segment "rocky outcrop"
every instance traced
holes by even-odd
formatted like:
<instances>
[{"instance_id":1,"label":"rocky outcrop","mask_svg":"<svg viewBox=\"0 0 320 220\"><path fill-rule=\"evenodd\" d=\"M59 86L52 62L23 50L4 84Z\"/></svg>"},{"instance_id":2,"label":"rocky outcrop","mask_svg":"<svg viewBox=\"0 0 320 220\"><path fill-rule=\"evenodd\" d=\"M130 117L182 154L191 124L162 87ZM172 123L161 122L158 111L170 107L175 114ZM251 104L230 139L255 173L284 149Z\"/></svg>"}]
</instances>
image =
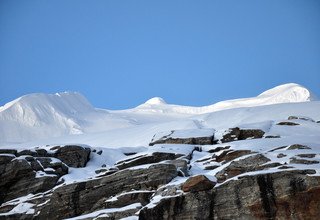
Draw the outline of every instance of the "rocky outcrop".
<instances>
[{"instance_id":1,"label":"rocky outcrop","mask_svg":"<svg viewBox=\"0 0 320 220\"><path fill-rule=\"evenodd\" d=\"M58 158L59 159L67 165L71 167L85 167L87 162L89 161L89 157L91 152L91 150L89 147L85 147L73 145L67 145L63 147L58 147L57 151L55 152L54 157Z\"/></svg>"},{"instance_id":2,"label":"rocky outcrop","mask_svg":"<svg viewBox=\"0 0 320 220\"><path fill-rule=\"evenodd\" d=\"M60 177L68 173L68 167L67 165L75 167L84 167L88 161L91 150L87 147L75 146L64 146L62 147L54 147L50 153L45 149L37 148L33 150L24 150L20 151L7 149L1 149L0 160L0 204L11 199L26 195L30 193L36 194L37 193L46 191L51 189L58 184L58 181Z\"/></svg>"},{"instance_id":3,"label":"rocky outcrop","mask_svg":"<svg viewBox=\"0 0 320 220\"><path fill-rule=\"evenodd\" d=\"M106 199L112 196L114 196L122 192L128 192L132 190L148 190L157 189L159 185L165 184L167 183L177 176L177 171L176 166L169 164L155 164L157 165L152 165L148 168L144 169L126 169L107 176L85 182L80 182L60 187L54 190L49 202L44 206L39 208L39 218L46 218L57 219L76 216L91 212L103 207L103 205L97 207L97 202L102 199Z\"/></svg>"},{"instance_id":4,"label":"rocky outcrop","mask_svg":"<svg viewBox=\"0 0 320 220\"><path fill-rule=\"evenodd\" d=\"M219 162L226 163L235 159L239 157L255 153L249 150L227 150L223 151L219 155L215 155L214 153L213 157L215 160L215 161Z\"/></svg>"},{"instance_id":5,"label":"rocky outcrop","mask_svg":"<svg viewBox=\"0 0 320 220\"><path fill-rule=\"evenodd\" d=\"M233 161L226 167L217 173L216 176L218 180L218 182L222 182L228 179L243 173L255 171L264 169L270 167L280 166L282 164L276 163L271 163L267 165L263 165L266 163L270 161L270 159L261 154L258 154L250 156L239 160Z\"/></svg>"},{"instance_id":6,"label":"rocky outcrop","mask_svg":"<svg viewBox=\"0 0 320 220\"><path fill-rule=\"evenodd\" d=\"M264 131L257 129L241 129L236 127L227 131L220 140L213 141L213 130L196 129L197 133L194 137L184 130L154 139L153 144L160 140L169 143L175 139L171 144L164 144L159 146L127 149L93 149L91 155L91 148L74 145L36 148L21 151L0 149L0 219L62 219L76 217L83 219L119 219L130 216L141 219L273 219L314 219L320 216L320 177L313 174L318 174L319 154L313 133L311 141L299 139L298 143L310 143L311 147L299 144L290 145L294 139L282 138L279 143L275 140L267 139L262 142L248 139L266 138ZM212 146L199 146L171 145L174 144L207 144L210 139ZM304 122L300 119L292 118L294 120L314 126L319 125L309 122ZM231 141L246 140L241 142L226 144L219 143ZM86 167L91 156L92 162ZM119 162L113 163L117 157Z\"/></svg>"},{"instance_id":7,"label":"rocky outcrop","mask_svg":"<svg viewBox=\"0 0 320 220\"><path fill-rule=\"evenodd\" d=\"M2 164L0 165L1 169L0 178L0 204L6 201L22 196L26 195L30 193L34 193L43 192L52 188L55 186L59 178L59 175L47 175L42 168L38 161L33 158L34 157L29 156L29 158L25 158L3 155L5 156L0 156L0 160Z\"/></svg>"},{"instance_id":8,"label":"rocky outcrop","mask_svg":"<svg viewBox=\"0 0 320 220\"><path fill-rule=\"evenodd\" d=\"M300 149L298 150L305 149L312 149L309 147L304 145L298 144L292 144L294 145L290 145L287 149L288 150L295 150Z\"/></svg>"},{"instance_id":9,"label":"rocky outcrop","mask_svg":"<svg viewBox=\"0 0 320 220\"><path fill-rule=\"evenodd\" d=\"M153 207L145 207L140 212L139 219L148 219L152 220L169 219L263 219L305 219L306 217L310 219L316 219L320 214L320 177L305 175L315 173L313 170L295 170L291 171L284 171L273 173L250 176L244 176L236 180L229 181L210 190L192 193L193 192L163 199Z\"/></svg>"},{"instance_id":10,"label":"rocky outcrop","mask_svg":"<svg viewBox=\"0 0 320 220\"><path fill-rule=\"evenodd\" d=\"M220 140L223 143L230 142L238 140L254 139L258 138L262 138L265 133L263 130L257 129L241 129L238 127L234 127L236 128L231 128L225 132L223 136Z\"/></svg>"},{"instance_id":11,"label":"rocky outcrop","mask_svg":"<svg viewBox=\"0 0 320 220\"><path fill-rule=\"evenodd\" d=\"M189 193L167 198L162 199L158 204L151 208L146 207L141 210L139 216L139 220L161 220L174 219L178 220L193 219L213 219L213 208L214 204L213 195L212 191L202 191L193 193Z\"/></svg>"},{"instance_id":12,"label":"rocky outcrop","mask_svg":"<svg viewBox=\"0 0 320 220\"><path fill-rule=\"evenodd\" d=\"M214 193L214 219L303 219L307 217L315 220L320 213L320 178L306 175L316 172L311 170L298 171L288 171L252 176L245 176L238 179L230 181L215 188Z\"/></svg>"},{"instance_id":13,"label":"rocky outcrop","mask_svg":"<svg viewBox=\"0 0 320 220\"><path fill-rule=\"evenodd\" d=\"M174 130L169 133L171 134L164 135L160 135L160 137L156 137L157 135L154 136L149 145L152 146L158 144L183 144L202 145L211 145L215 143L214 138L214 132L213 130L211 134L204 134L200 136L197 137L190 135L190 137L186 137L185 135L180 136L175 134L178 132ZM186 131L190 132L189 130ZM207 133L209 132L204 132Z\"/></svg>"},{"instance_id":14,"label":"rocky outcrop","mask_svg":"<svg viewBox=\"0 0 320 220\"><path fill-rule=\"evenodd\" d=\"M277 125L281 125L292 126L296 126L301 124L299 124L294 122L284 121L285 122L281 122L277 123Z\"/></svg>"},{"instance_id":15,"label":"rocky outcrop","mask_svg":"<svg viewBox=\"0 0 320 220\"><path fill-rule=\"evenodd\" d=\"M121 170L127 168L136 166L140 165L156 163L167 160L173 160L182 156L185 156L181 154L170 153L160 152L155 152L150 155L138 155L140 156L130 158L125 160L119 161L115 164L118 169Z\"/></svg>"}]
</instances>

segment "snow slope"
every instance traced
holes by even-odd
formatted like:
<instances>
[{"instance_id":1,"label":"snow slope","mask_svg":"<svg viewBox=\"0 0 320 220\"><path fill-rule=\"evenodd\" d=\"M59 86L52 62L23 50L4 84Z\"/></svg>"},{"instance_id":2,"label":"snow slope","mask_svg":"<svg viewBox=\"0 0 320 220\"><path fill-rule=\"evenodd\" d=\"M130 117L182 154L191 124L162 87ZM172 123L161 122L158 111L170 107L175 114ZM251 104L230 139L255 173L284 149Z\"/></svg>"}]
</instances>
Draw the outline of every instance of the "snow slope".
<instances>
[{"instance_id":1,"label":"snow slope","mask_svg":"<svg viewBox=\"0 0 320 220\"><path fill-rule=\"evenodd\" d=\"M94 108L81 94L72 92L49 94L30 94L17 99L0 108L0 145L7 145L15 143L45 144L56 143L72 143L77 142L102 147L137 146L146 145L155 133L169 131L175 129L198 129L207 128L222 129L228 126L237 126L261 122L267 120L278 120L286 118L291 115L301 115L308 116L316 120L320 120L320 103L315 96L307 89L297 84L289 83L266 91L256 97L224 101L212 105L201 107L182 106L167 104L162 98L156 97L133 109L113 111Z\"/></svg>"}]
</instances>

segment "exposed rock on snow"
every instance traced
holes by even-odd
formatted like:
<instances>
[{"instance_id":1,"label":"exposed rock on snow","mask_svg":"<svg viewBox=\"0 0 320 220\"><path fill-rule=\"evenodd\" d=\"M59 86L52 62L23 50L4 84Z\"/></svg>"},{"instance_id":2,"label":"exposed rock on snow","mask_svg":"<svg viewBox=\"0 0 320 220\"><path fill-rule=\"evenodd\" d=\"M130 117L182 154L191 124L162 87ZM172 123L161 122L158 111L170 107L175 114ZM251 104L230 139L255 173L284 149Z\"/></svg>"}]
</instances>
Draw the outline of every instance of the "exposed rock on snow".
<instances>
[{"instance_id":1,"label":"exposed rock on snow","mask_svg":"<svg viewBox=\"0 0 320 220\"><path fill-rule=\"evenodd\" d=\"M224 133L222 139L220 140L223 144L224 143L237 140L244 140L249 139L262 138L265 133L263 130L259 129L241 129L237 127L233 128L231 128Z\"/></svg>"},{"instance_id":2,"label":"exposed rock on snow","mask_svg":"<svg viewBox=\"0 0 320 220\"><path fill-rule=\"evenodd\" d=\"M152 146L156 144L182 144L203 145L210 145L214 144L214 129L193 129L191 130L173 130L169 132L165 132L159 133L155 135L154 136L149 145Z\"/></svg>"}]
</instances>

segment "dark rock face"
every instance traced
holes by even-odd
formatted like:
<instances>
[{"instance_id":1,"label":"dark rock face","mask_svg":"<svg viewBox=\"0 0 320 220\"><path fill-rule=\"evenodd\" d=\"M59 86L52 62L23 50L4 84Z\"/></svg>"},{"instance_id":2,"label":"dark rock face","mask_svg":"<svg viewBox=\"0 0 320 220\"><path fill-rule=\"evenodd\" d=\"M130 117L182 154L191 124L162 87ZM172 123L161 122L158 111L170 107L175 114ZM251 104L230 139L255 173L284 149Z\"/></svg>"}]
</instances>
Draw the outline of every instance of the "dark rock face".
<instances>
[{"instance_id":1,"label":"dark rock face","mask_svg":"<svg viewBox=\"0 0 320 220\"><path fill-rule=\"evenodd\" d=\"M55 174L60 177L68 173L68 167L62 162L54 158L46 157L36 157L37 161L39 161L42 166L47 174ZM52 168L47 170L46 170L47 168Z\"/></svg>"},{"instance_id":2,"label":"dark rock face","mask_svg":"<svg viewBox=\"0 0 320 220\"><path fill-rule=\"evenodd\" d=\"M89 161L89 157L91 152L91 149L90 148L73 145L66 145L68 146L61 147L60 146L56 152L55 151L54 157L55 157L59 159L67 165L71 167L85 167L87 162Z\"/></svg>"},{"instance_id":3,"label":"dark rock face","mask_svg":"<svg viewBox=\"0 0 320 220\"><path fill-rule=\"evenodd\" d=\"M211 190L186 194L168 198L162 200L152 208L143 208L140 212L139 219L148 219L152 220L169 219L305 219L306 217L310 219L317 219L320 213L320 177L314 176L307 176L306 173L315 173L311 170L298 170L294 171L285 171L274 173L252 176L244 176L237 180L230 181L218 186Z\"/></svg>"},{"instance_id":4,"label":"dark rock face","mask_svg":"<svg viewBox=\"0 0 320 220\"><path fill-rule=\"evenodd\" d=\"M182 195L174 197L170 197L162 200L156 206L152 208L144 208L140 211L139 218L141 220L159 220L174 219L178 220L193 219L213 219L213 208L214 204L212 191L207 191L198 192L190 193L185 194L187 195Z\"/></svg>"},{"instance_id":5,"label":"dark rock face","mask_svg":"<svg viewBox=\"0 0 320 220\"><path fill-rule=\"evenodd\" d=\"M12 154L16 156L17 154L17 150L11 149L0 149L0 154Z\"/></svg>"},{"instance_id":6,"label":"dark rock face","mask_svg":"<svg viewBox=\"0 0 320 220\"><path fill-rule=\"evenodd\" d=\"M223 143L230 142L238 140L254 139L258 138L262 138L265 133L265 132L259 129L241 129L237 127L233 128L231 128L225 133L220 141Z\"/></svg>"},{"instance_id":7,"label":"dark rock face","mask_svg":"<svg viewBox=\"0 0 320 220\"><path fill-rule=\"evenodd\" d=\"M6 201L22 196L26 195L30 193L34 193L43 192L52 188L56 185L59 176L53 175L48 176L46 175L37 177L34 168L38 169L39 167L31 164L37 164L38 162L34 160L29 163L26 159L22 158L15 158L6 163L1 165L1 169L0 178L1 179L0 186L0 204ZM5 156L6 160L9 158ZM0 158L4 158L1 155Z\"/></svg>"},{"instance_id":8,"label":"dark rock face","mask_svg":"<svg viewBox=\"0 0 320 220\"><path fill-rule=\"evenodd\" d=\"M307 216L311 219L315 219L320 213L320 197L318 197L320 190L320 178L307 176L305 174L313 171L305 170L307 171L286 171L275 173L253 176L246 176L234 181L230 181L215 188L214 209L214 219L303 219Z\"/></svg>"},{"instance_id":9,"label":"dark rock face","mask_svg":"<svg viewBox=\"0 0 320 220\"><path fill-rule=\"evenodd\" d=\"M262 138L265 133L265 132L259 129L241 129L240 132L239 140L254 139L258 138Z\"/></svg>"},{"instance_id":10,"label":"dark rock face","mask_svg":"<svg viewBox=\"0 0 320 220\"><path fill-rule=\"evenodd\" d=\"M156 163L166 160L173 160L184 155L179 154L171 153L169 153L155 152L151 154L153 155L142 155L132 158L126 160L120 161L116 163L116 167L120 170L127 168L145 164L149 164Z\"/></svg>"},{"instance_id":11,"label":"dark rock face","mask_svg":"<svg viewBox=\"0 0 320 220\"><path fill-rule=\"evenodd\" d=\"M155 164L146 169L134 169L132 170L128 169L97 179L84 182L80 182L60 187L54 190L49 203L42 207L40 207L40 211L39 218L46 218L57 219L76 216L86 213L89 213L101 207L97 207L97 201L104 198L108 198L122 192L131 191L132 189L137 190L145 190L156 189L159 185L167 183L177 176L177 171L176 166L169 164Z\"/></svg>"},{"instance_id":12,"label":"dark rock face","mask_svg":"<svg viewBox=\"0 0 320 220\"><path fill-rule=\"evenodd\" d=\"M197 175L199 176L194 176L189 178L182 186L182 190L185 192L196 192L208 190L212 189L215 185L216 183L209 180L206 176L202 175Z\"/></svg>"}]
</instances>

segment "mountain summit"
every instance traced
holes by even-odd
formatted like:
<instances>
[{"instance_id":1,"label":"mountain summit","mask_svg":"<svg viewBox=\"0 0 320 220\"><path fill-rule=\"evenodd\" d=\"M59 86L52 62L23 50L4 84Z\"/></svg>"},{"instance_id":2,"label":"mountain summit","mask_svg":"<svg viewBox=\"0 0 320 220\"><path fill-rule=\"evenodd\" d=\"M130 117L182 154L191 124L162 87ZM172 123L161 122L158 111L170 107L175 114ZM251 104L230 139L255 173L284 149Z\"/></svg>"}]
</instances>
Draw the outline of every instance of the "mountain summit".
<instances>
[{"instance_id":1,"label":"mountain summit","mask_svg":"<svg viewBox=\"0 0 320 220\"><path fill-rule=\"evenodd\" d=\"M23 142L45 138L79 134L84 134L131 127L153 123L166 122L173 121L179 118L183 118L230 109L243 108L276 104L285 103L308 102L317 100L316 96L306 88L298 84L290 83L275 87L262 93L256 97L230 100L219 102L210 106L196 107L167 104L164 99L157 97L152 98L136 108L118 111L112 111L94 108L84 96L76 92L67 92L52 94L44 94L38 93L26 95L6 104L0 108L0 143L17 142Z\"/></svg>"}]
</instances>

